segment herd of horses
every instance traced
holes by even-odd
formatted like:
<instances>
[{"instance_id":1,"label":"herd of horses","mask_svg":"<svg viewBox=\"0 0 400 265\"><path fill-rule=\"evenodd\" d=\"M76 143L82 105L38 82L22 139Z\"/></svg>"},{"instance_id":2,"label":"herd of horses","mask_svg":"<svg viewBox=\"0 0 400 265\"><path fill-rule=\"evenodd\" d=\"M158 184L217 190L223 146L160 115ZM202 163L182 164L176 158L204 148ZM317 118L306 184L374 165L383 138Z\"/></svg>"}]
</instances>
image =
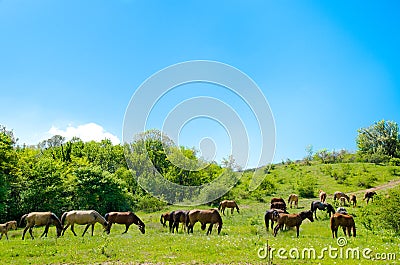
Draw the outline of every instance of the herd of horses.
<instances>
[{"instance_id":1,"label":"herd of horses","mask_svg":"<svg viewBox=\"0 0 400 265\"><path fill-rule=\"evenodd\" d=\"M321 190L319 192L319 201L312 201L310 210L292 214L288 213L286 202L281 198L272 198L270 208L265 213L264 219L267 231L270 223L275 237L279 231L285 228L296 227L297 237L299 237L299 228L304 220L308 219L312 222L317 219L316 210L326 211L330 217L330 225L333 238L337 237L338 228L342 227L344 234L350 236L356 236L356 229L353 216L349 215L344 207L346 202L348 203L352 202L353 207L356 207L357 200L355 194L349 196L342 192L335 192L333 195L334 204L340 203L340 206L336 211L332 205L326 202L327 194ZM82 235L83 237L91 225L91 235L93 236L95 223L100 223L103 227L105 232L109 234L113 224L123 224L126 228L123 233L127 233L130 225L135 224L141 233L145 234L145 225L135 213L131 212L108 212L104 217L94 210L74 210L63 213L60 219L53 212L32 212L21 217L20 226L26 223L22 236L23 240L28 229L32 239L35 239L31 230L35 227L46 226L41 236L47 236L49 228L53 224L56 228L57 237L63 236L66 230L70 227L71 232L76 236L74 229L75 224L80 225L86 225ZM223 223L219 210L225 215L225 208L230 208L233 215L235 209L240 214L238 204L233 200L225 200L219 203L218 209L198 210L177 210L170 212L163 213L160 218L161 224L167 228L167 222L171 233L178 232L179 225L182 224L182 229L188 233L193 233L193 227L199 221L202 230L206 229L207 224L209 224L207 235L210 235L215 224L217 228L218 234L220 234ZM12 229L17 229L17 221L10 221L4 224L0 224L0 240L4 234L8 240L7 232ZM299 197L295 194L291 194L288 200L288 204L291 209L293 205L298 208ZM367 203L376 195L376 191L367 191L364 196L363 200Z\"/></svg>"}]
</instances>

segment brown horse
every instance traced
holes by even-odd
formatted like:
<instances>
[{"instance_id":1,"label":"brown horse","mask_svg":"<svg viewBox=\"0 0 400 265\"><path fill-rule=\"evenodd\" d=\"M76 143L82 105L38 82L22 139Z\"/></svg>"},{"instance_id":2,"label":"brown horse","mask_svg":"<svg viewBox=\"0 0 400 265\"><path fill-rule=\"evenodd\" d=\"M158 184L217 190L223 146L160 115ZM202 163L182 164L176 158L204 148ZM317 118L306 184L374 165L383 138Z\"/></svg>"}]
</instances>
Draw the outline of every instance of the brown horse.
<instances>
[{"instance_id":1,"label":"brown horse","mask_svg":"<svg viewBox=\"0 0 400 265\"><path fill-rule=\"evenodd\" d=\"M4 233L6 235L6 239L8 240L8 236L7 234L10 229L15 229L16 231L17 227L17 222L15 221L10 221L3 224L0 224L0 240L1 240Z\"/></svg>"},{"instance_id":2,"label":"brown horse","mask_svg":"<svg viewBox=\"0 0 400 265\"><path fill-rule=\"evenodd\" d=\"M271 204L278 202L281 202L285 204L286 206L286 203L283 198L277 198L275 197L271 199Z\"/></svg>"},{"instance_id":3,"label":"brown horse","mask_svg":"<svg viewBox=\"0 0 400 265\"><path fill-rule=\"evenodd\" d=\"M82 235L83 237L91 224L92 228L91 233L93 237L94 227L95 223L99 223L102 224L107 234L111 233L108 227L108 223L97 211L91 210L84 211L80 210L74 210L72 211L66 212L62 215L61 219L61 223L64 225L65 220L67 223L62 232L63 236L65 232L68 227L71 226L71 230L75 236L77 236L74 230L74 225L76 224L81 225L85 225L86 223L86 227Z\"/></svg>"},{"instance_id":4,"label":"brown horse","mask_svg":"<svg viewBox=\"0 0 400 265\"><path fill-rule=\"evenodd\" d=\"M264 219L267 232L269 229L269 222L271 219L271 229L273 229L274 223L275 222L277 222L280 213L289 213L279 209L269 209L271 210L267 210L265 214Z\"/></svg>"},{"instance_id":5,"label":"brown horse","mask_svg":"<svg viewBox=\"0 0 400 265\"><path fill-rule=\"evenodd\" d=\"M356 195L352 194L350 197L350 201L352 202L353 207L356 207L357 203L357 200Z\"/></svg>"},{"instance_id":6,"label":"brown horse","mask_svg":"<svg viewBox=\"0 0 400 265\"><path fill-rule=\"evenodd\" d=\"M350 203L350 199L349 196L342 192L338 191L337 190L334 194L334 202L336 202L336 200L343 202L343 200L347 200L348 203ZM340 199L343 198L345 199Z\"/></svg>"},{"instance_id":7,"label":"brown horse","mask_svg":"<svg viewBox=\"0 0 400 265\"><path fill-rule=\"evenodd\" d=\"M308 219L312 222L314 221L313 218L313 214L309 209L308 211L304 211L299 213L300 214L279 214L279 217L276 225L274 231L274 237L276 237L277 233L280 228L283 228L284 224L287 227L296 227L297 235L298 238L299 236L299 228L302 223L303 220L307 218Z\"/></svg>"},{"instance_id":8,"label":"brown horse","mask_svg":"<svg viewBox=\"0 0 400 265\"><path fill-rule=\"evenodd\" d=\"M211 234L214 223L218 225L218 233L219 235L223 224L222 219L218 211L219 210L210 209L212 210L193 210L189 211L188 216L186 220L186 222L188 233L192 232L193 234L193 227L196 222L200 222L201 224L201 229L204 230L206 229L206 225L209 223L209 227L207 231L207 235Z\"/></svg>"},{"instance_id":9,"label":"brown horse","mask_svg":"<svg viewBox=\"0 0 400 265\"><path fill-rule=\"evenodd\" d=\"M167 212L162 214L161 213L160 222L163 226L164 227L168 226L166 224L167 221L170 222L170 214L171 213Z\"/></svg>"},{"instance_id":10,"label":"brown horse","mask_svg":"<svg viewBox=\"0 0 400 265\"><path fill-rule=\"evenodd\" d=\"M124 232L121 234L127 233L128 230L131 224L133 224L137 225L142 234L145 234L145 225L135 213L129 211L127 212L112 212L106 213L105 218L105 219L108 223L108 231L110 231L113 223L121 224L125 224L126 228Z\"/></svg>"},{"instance_id":11,"label":"brown horse","mask_svg":"<svg viewBox=\"0 0 400 265\"><path fill-rule=\"evenodd\" d=\"M319 197L321 202L324 203L325 203L327 196L326 192L322 191L324 190L319 190Z\"/></svg>"},{"instance_id":12,"label":"brown horse","mask_svg":"<svg viewBox=\"0 0 400 265\"><path fill-rule=\"evenodd\" d=\"M34 226L45 226L45 230L41 236L42 238L45 234L45 237L47 237L49 226L53 224L54 225L56 226L57 236L58 238L61 234L62 230L63 229L62 224L59 219L54 213L50 212L32 212L30 213L22 216L20 222L20 226L26 219L26 226L23 232L22 239L23 241L24 239L25 233L26 233L28 229L32 239L34 239L34 237L32 233L32 230Z\"/></svg>"},{"instance_id":13,"label":"brown horse","mask_svg":"<svg viewBox=\"0 0 400 265\"><path fill-rule=\"evenodd\" d=\"M342 226L344 234L349 236L351 236L351 228L353 231L353 237L356 237L356 229L354 220L352 216L346 214L336 213L331 217L330 221L330 224L333 238L337 237L338 226ZM347 235L346 233L346 228L347 229Z\"/></svg>"},{"instance_id":14,"label":"brown horse","mask_svg":"<svg viewBox=\"0 0 400 265\"><path fill-rule=\"evenodd\" d=\"M315 219L318 220L316 212L317 212L317 208L319 210L327 211L327 212L329 215L330 218L332 213L333 215L335 212L335 211L332 205L328 203L323 203L319 201L313 201L311 204L311 212L314 212Z\"/></svg>"},{"instance_id":15,"label":"brown horse","mask_svg":"<svg viewBox=\"0 0 400 265\"><path fill-rule=\"evenodd\" d=\"M233 214L235 207L237 211L239 214L239 208L237 204L234 200L225 200L221 202L220 203L218 209L219 210L223 209L222 210L223 215L225 215L224 210L225 212L225 208L231 208L231 214Z\"/></svg>"},{"instance_id":16,"label":"brown horse","mask_svg":"<svg viewBox=\"0 0 400 265\"><path fill-rule=\"evenodd\" d=\"M363 201L364 200L366 200L366 204L368 204L368 203L371 198L373 203L373 199L374 195L378 194L374 191L367 191L364 195Z\"/></svg>"},{"instance_id":17,"label":"brown horse","mask_svg":"<svg viewBox=\"0 0 400 265\"><path fill-rule=\"evenodd\" d=\"M275 202L271 203L270 209L280 209L284 211L286 211L287 210L286 205L286 203L278 202Z\"/></svg>"},{"instance_id":18,"label":"brown horse","mask_svg":"<svg viewBox=\"0 0 400 265\"><path fill-rule=\"evenodd\" d=\"M298 202L299 198L298 195L294 194L292 194L289 196L288 203L290 206L290 208L292 208L292 204L294 203L297 209L298 207Z\"/></svg>"},{"instance_id":19,"label":"brown horse","mask_svg":"<svg viewBox=\"0 0 400 265\"><path fill-rule=\"evenodd\" d=\"M183 230L185 231L186 223L186 219L187 221L189 211L183 210L177 210L170 213L170 223L169 221L170 232L174 233L174 231L175 229L178 234L178 228L180 223L182 223Z\"/></svg>"}]
</instances>

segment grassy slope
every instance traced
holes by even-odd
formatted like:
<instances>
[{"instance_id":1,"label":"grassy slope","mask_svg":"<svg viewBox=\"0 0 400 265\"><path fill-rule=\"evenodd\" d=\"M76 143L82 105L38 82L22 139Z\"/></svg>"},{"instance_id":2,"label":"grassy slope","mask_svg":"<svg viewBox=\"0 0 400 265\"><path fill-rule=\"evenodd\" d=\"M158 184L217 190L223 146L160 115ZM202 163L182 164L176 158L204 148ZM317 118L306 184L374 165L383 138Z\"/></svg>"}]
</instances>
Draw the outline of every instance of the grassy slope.
<instances>
[{"instance_id":1,"label":"grassy slope","mask_svg":"<svg viewBox=\"0 0 400 265\"><path fill-rule=\"evenodd\" d=\"M238 202L242 213L223 217L224 225L220 236L216 235L215 230L211 236L206 236L204 231L200 231L200 224L195 224L194 235L180 234L171 234L158 222L161 212L149 213L139 212L137 213L146 224L146 234L142 235L134 225L127 234L121 235L124 226L115 225L109 236L102 234L100 225L96 225L95 236L75 237L68 230L63 238L55 239L55 229L51 227L50 238L20 241L21 229L9 232L10 240L0 240L0 263L5 264L63 264L67 263L82 264L107 262L134 263L247 263L267 263L257 256L257 250L267 242L275 249L284 248L288 250L296 247L301 250L305 247L314 247L318 256L324 247L337 247L336 240L332 240L329 225L329 219L325 212L318 212L319 220L312 223L306 220L301 227L300 237L296 238L295 230L279 232L275 239L270 232L266 232L263 220L264 211L269 208L268 204L254 201L244 197ZM276 183L277 189L276 194L285 198L292 192L296 192L298 184L305 175L315 177L318 182L318 189L322 188L330 194L337 190L350 191L364 189L356 185L358 178L362 175L377 176L376 186L392 179L400 179L387 167L365 164L352 164L349 173L348 168L344 168L349 176L345 184L339 184L331 177L325 174L320 169L326 165L300 166L278 166L268 174L268 178L273 178ZM375 252L396 253L399 260L400 256L399 248L400 239L378 233L374 234L364 229L362 225L358 223L356 216L357 232L357 237L348 239L348 247L370 248ZM334 262L352 264L371 264L370 260L361 259L357 260L330 259L325 252L325 258L320 260L308 259L292 260L284 260L274 257L273 264L297 263L304 264L330 264ZM244 195L250 174L244 176L241 183L232 193ZM308 208L312 199L300 199L300 209L289 210L295 212ZM348 208L349 212L358 217L361 207L372 207L360 202L360 206L354 209ZM332 165L338 172L343 169L343 165ZM39 236L43 228L35 228L35 235ZM82 233L84 227L76 227L77 234ZM163 211L177 209L177 207L171 207ZM204 205L200 208L210 208ZM332 201L330 196L327 201ZM338 231L341 236L343 231Z\"/></svg>"}]
</instances>

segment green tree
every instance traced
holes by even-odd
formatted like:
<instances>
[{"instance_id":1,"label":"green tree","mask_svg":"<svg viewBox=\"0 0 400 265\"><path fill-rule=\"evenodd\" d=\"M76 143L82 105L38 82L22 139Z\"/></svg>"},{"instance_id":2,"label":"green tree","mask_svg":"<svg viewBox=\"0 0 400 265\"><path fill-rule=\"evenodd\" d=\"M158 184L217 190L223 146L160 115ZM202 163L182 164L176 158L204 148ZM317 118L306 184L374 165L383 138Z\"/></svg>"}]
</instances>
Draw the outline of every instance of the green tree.
<instances>
[{"instance_id":1,"label":"green tree","mask_svg":"<svg viewBox=\"0 0 400 265\"><path fill-rule=\"evenodd\" d=\"M398 125L396 122L390 121L381 120L366 128L362 128L358 130L358 135L356 140L359 151L363 154L370 155L376 154L391 157L399 157L400 142L400 138L399 134Z\"/></svg>"}]
</instances>

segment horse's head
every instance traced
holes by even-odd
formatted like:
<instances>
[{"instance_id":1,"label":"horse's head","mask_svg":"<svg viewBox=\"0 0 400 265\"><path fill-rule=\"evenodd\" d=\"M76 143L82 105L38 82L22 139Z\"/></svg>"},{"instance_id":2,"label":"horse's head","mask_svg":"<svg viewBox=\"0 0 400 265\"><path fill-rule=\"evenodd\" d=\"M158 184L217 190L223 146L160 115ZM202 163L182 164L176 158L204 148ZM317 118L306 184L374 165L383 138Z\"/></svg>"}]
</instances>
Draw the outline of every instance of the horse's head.
<instances>
[{"instance_id":1,"label":"horse's head","mask_svg":"<svg viewBox=\"0 0 400 265\"><path fill-rule=\"evenodd\" d=\"M145 234L145 225L144 224L140 224L139 226L138 224L138 227L141 233L144 234Z\"/></svg>"},{"instance_id":2,"label":"horse's head","mask_svg":"<svg viewBox=\"0 0 400 265\"><path fill-rule=\"evenodd\" d=\"M13 229L16 230L17 228L17 222L15 221L11 221L7 223L7 225L9 229Z\"/></svg>"},{"instance_id":3,"label":"horse's head","mask_svg":"<svg viewBox=\"0 0 400 265\"><path fill-rule=\"evenodd\" d=\"M306 211L304 211L300 213L301 219L303 220L307 218L308 219L312 222L314 222L313 216L313 212L310 210Z\"/></svg>"},{"instance_id":4,"label":"horse's head","mask_svg":"<svg viewBox=\"0 0 400 265\"><path fill-rule=\"evenodd\" d=\"M104 221L106 222L103 223L104 231L108 234L110 234L111 224L111 222Z\"/></svg>"},{"instance_id":5,"label":"horse's head","mask_svg":"<svg viewBox=\"0 0 400 265\"><path fill-rule=\"evenodd\" d=\"M60 237L63 230L63 227L61 226L56 226L57 237Z\"/></svg>"}]
</instances>

